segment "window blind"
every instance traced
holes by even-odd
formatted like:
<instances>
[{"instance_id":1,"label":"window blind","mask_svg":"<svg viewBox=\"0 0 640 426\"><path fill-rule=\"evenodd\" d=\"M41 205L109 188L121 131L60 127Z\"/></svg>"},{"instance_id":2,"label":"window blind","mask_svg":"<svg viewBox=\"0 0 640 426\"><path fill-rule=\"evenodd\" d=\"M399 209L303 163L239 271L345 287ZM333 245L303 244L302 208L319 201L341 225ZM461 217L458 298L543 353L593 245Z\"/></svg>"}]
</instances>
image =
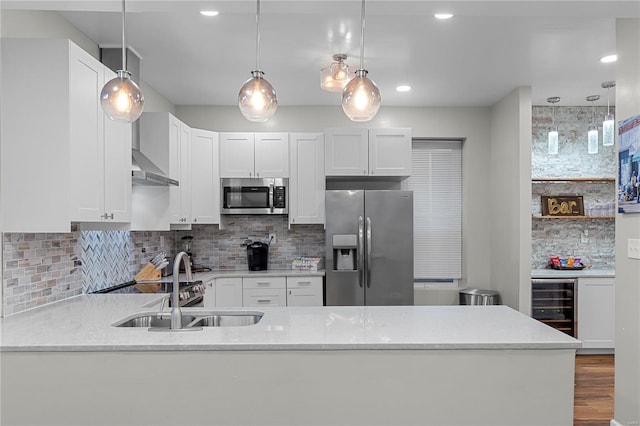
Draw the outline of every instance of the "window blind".
<instances>
[{"instance_id":1,"label":"window blind","mask_svg":"<svg viewBox=\"0 0 640 426\"><path fill-rule=\"evenodd\" d=\"M462 141L439 141L414 139L412 143L412 176L403 182L403 187L414 192L414 276L416 281L439 282L443 280L458 279L462 278Z\"/></svg>"}]
</instances>

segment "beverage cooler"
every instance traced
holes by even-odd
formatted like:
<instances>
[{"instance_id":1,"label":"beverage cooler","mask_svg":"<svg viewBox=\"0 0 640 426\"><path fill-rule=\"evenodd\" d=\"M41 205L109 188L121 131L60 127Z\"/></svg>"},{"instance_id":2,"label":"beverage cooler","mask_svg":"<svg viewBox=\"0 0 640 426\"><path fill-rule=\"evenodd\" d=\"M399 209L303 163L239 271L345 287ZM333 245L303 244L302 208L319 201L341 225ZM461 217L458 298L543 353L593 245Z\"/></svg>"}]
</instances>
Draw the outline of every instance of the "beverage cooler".
<instances>
[{"instance_id":1,"label":"beverage cooler","mask_svg":"<svg viewBox=\"0 0 640 426\"><path fill-rule=\"evenodd\" d=\"M576 279L556 279L546 278L544 279L532 279L532 317L548 325L573 337L577 336L576 318Z\"/></svg>"}]
</instances>

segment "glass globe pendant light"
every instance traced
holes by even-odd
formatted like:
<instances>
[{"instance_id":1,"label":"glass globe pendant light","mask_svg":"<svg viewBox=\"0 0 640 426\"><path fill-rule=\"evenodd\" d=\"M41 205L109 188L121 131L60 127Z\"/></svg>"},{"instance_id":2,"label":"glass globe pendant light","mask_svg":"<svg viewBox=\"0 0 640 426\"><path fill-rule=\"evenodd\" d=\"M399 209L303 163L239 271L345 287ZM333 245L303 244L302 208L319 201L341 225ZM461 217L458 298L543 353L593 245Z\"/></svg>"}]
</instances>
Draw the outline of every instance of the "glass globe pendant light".
<instances>
[{"instance_id":1,"label":"glass globe pendant light","mask_svg":"<svg viewBox=\"0 0 640 426\"><path fill-rule=\"evenodd\" d=\"M333 62L328 66L321 69L321 89L331 92L342 92L349 80L349 66L344 62L347 58L347 54L333 54Z\"/></svg>"},{"instance_id":2,"label":"glass globe pendant light","mask_svg":"<svg viewBox=\"0 0 640 426\"><path fill-rule=\"evenodd\" d=\"M131 123L137 120L143 112L144 104L144 97L142 91L138 86L131 78L131 73L126 70L126 48L125 25L125 0L122 0L122 69L116 72L116 77L105 84L101 91L100 98L100 102L104 112L112 120L125 123Z\"/></svg>"},{"instance_id":3,"label":"glass globe pendant light","mask_svg":"<svg viewBox=\"0 0 640 426\"><path fill-rule=\"evenodd\" d=\"M593 102L599 100L600 96L598 95L591 95L586 98L587 101L592 102L592 120L589 126L588 131L588 154L598 154L598 129L595 123L595 115L594 106Z\"/></svg>"},{"instance_id":4,"label":"glass globe pendant light","mask_svg":"<svg viewBox=\"0 0 640 426\"><path fill-rule=\"evenodd\" d=\"M615 87L615 81L610 81L602 83L602 87L607 89L607 114L603 122L603 146L610 146L614 145L614 129L615 119L613 114L610 114L609 94L609 90L611 87Z\"/></svg>"},{"instance_id":5,"label":"glass globe pendant light","mask_svg":"<svg viewBox=\"0 0 640 426\"><path fill-rule=\"evenodd\" d=\"M547 102L552 103L552 124L549 130L548 137L548 153L553 155L554 154L558 154L558 129L555 123L555 115L554 104L560 101L560 97L551 97L547 98Z\"/></svg>"},{"instance_id":6,"label":"glass globe pendant light","mask_svg":"<svg viewBox=\"0 0 640 426\"><path fill-rule=\"evenodd\" d=\"M259 67L260 24L260 0L257 0L256 27L256 68L251 73L252 77L244 83L239 92L238 99L238 104L241 112L246 119L253 122L264 122L273 116L277 108L277 100L276 93L271 84L264 78L264 74Z\"/></svg>"},{"instance_id":7,"label":"glass globe pendant light","mask_svg":"<svg viewBox=\"0 0 640 426\"><path fill-rule=\"evenodd\" d=\"M342 107L345 114L350 120L359 122L370 121L377 113L380 107L381 101L380 91L374 82L367 77L368 71L364 69L364 39L365 17L365 0L362 0L361 23L361 37L360 68L355 72L356 76L348 82L343 90L342 101Z\"/></svg>"}]
</instances>

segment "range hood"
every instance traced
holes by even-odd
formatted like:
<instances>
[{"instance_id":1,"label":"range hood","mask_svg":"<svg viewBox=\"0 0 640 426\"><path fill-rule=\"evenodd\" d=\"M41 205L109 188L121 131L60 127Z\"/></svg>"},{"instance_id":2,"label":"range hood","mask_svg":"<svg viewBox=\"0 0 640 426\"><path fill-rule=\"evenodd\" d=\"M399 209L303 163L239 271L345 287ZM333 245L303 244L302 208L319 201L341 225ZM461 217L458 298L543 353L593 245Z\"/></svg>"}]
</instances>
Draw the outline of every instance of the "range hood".
<instances>
[{"instance_id":1,"label":"range hood","mask_svg":"<svg viewBox=\"0 0 640 426\"><path fill-rule=\"evenodd\" d=\"M132 132L132 185L162 186L180 186L177 180L170 178L143 153L140 148L140 125L138 120L131 124ZM100 49L101 53L101 62L115 72L122 68L122 48L108 48L104 47ZM126 49L127 61L127 69L132 75L132 80L139 84L140 68L140 58L131 48Z\"/></svg>"}]
</instances>

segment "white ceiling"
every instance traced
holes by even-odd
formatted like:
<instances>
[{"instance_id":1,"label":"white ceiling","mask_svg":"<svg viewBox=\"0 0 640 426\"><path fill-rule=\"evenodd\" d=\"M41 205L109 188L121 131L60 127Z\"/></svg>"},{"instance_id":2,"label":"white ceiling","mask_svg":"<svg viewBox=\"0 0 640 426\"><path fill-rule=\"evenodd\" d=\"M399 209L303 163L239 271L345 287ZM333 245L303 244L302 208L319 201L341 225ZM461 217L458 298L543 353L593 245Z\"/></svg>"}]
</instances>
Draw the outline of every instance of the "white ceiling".
<instances>
[{"instance_id":1,"label":"white ceiling","mask_svg":"<svg viewBox=\"0 0 640 426\"><path fill-rule=\"evenodd\" d=\"M406 106L490 106L517 86L532 85L534 105L547 105L546 97L561 96L560 105L592 105L585 100L587 95L600 94L602 99L595 105L607 105L607 90L600 87L602 82L615 80L615 64L601 64L598 58L615 52L615 17L640 18L640 0L490 1L368 0L366 4L365 67L381 91L383 105ZM252 0L218 1L127 0L127 41L142 57L141 78L177 105L236 105L238 91L255 66L255 24L256 2ZM261 44L260 67L276 90L280 105L340 105L340 94L323 92L319 86L319 70L330 62L333 53L346 53L352 72L359 67L361 0L261 0ZM67 20L101 46L119 46L121 42L121 0L92 1L74 0L2 0L2 9L32 9L59 10ZM442 11L455 13L449 21L437 21L432 14ZM198 14L201 9L220 10L220 16L207 18ZM397 93L395 87L406 83L414 89L408 93Z\"/></svg>"}]
</instances>

